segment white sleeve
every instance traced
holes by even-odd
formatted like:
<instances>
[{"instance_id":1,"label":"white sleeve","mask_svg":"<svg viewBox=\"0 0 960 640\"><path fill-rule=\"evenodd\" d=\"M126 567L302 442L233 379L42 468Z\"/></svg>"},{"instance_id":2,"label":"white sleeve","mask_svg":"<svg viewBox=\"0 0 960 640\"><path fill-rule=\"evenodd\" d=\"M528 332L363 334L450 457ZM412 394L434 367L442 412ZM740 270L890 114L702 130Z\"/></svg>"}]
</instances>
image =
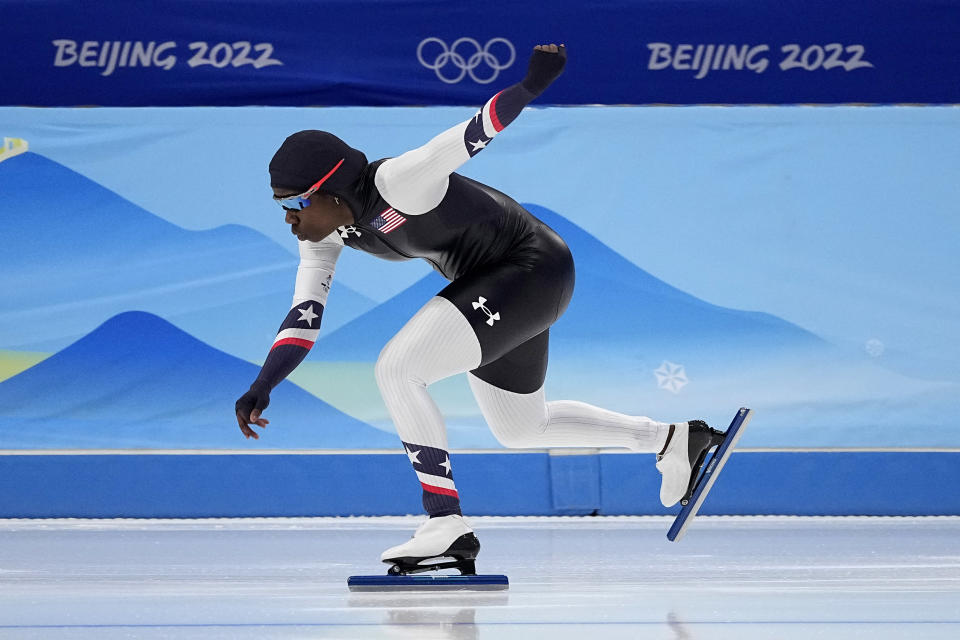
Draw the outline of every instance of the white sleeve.
<instances>
[{"instance_id":1,"label":"white sleeve","mask_svg":"<svg viewBox=\"0 0 960 640\"><path fill-rule=\"evenodd\" d=\"M379 166L374 178L376 187L386 202L399 211L408 215L420 215L433 209L441 202L446 193L449 175L482 150L506 125L516 115L511 112L510 119L497 117L498 102L502 106L504 101L501 97L511 91L509 89L491 98L473 117L444 131L422 146L385 161ZM518 113L523 106L514 99L515 104L510 106Z\"/></svg>"},{"instance_id":2,"label":"white sleeve","mask_svg":"<svg viewBox=\"0 0 960 640\"><path fill-rule=\"evenodd\" d=\"M319 242L299 241L300 262L297 273L293 307L306 301L314 301L326 306L328 296L334 275L336 262L344 246L339 232L335 231Z\"/></svg>"},{"instance_id":3,"label":"white sleeve","mask_svg":"<svg viewBox=\"0 0 960 640\"><path fill-rule=\"evenodd\" d=\"M293 303L278 332L258 378L267 381L274 387L301 363L317 340L323 313L331 285L336 262L343 247L339 233L335 232L319 242L300 241L299 245L300 261L297 273Z\"/></svg>"}]
</instances>

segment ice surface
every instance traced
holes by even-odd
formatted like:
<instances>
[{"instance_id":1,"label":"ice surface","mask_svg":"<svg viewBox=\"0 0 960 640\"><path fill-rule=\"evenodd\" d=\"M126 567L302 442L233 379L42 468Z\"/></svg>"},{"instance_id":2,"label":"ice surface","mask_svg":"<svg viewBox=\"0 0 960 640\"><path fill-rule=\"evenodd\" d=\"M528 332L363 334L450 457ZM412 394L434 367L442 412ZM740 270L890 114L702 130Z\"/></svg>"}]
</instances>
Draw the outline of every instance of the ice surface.
<instances>
[{"instance_id":1,"label":"ice surface","mask_svg":"<svg viewBox=\"0 0 960 640\"><path fill-rule=\"evenodd\" d=\"M471 518L483 546L477 571L509 575L509 592L400 594L349 593L346 576L385 572L378 554L409 536L420 520L411 518L246 519L242 520L0 520L0 638L417 638L538 638L669 639L960 638L960 518L782 518L700 517L679 544L666 541L669 518L617 517L609 518Z\"/></svg>"}]
</instances>

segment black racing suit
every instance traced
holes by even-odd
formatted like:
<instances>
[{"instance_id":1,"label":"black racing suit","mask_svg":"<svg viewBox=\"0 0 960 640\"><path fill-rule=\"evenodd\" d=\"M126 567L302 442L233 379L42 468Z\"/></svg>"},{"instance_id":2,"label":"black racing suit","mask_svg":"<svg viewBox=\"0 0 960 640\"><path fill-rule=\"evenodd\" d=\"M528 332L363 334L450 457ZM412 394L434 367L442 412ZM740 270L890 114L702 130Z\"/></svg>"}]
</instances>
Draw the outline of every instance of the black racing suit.
<instances>
[{"instance_id":1,"label":"black racing suit","mask_svg":"<svg viewBox=\"0 0 960 640\"><path fill-rule=\"evenodd\" d=\"M438 294L456 305L473 327L482 347L482 366L472 373L496 386L520 393L529 393L541 387L546 372L548 327L566 310L574 288L574 269L572 257L562 238L506 194L456 173L450 175L447 189L441 203L423 215L407 216L393 209L372 183L366 188L367 198L354 226L339 230L344 244L388 260L423 259L452 283ZM394 222L384 224L383 210ZM380 162L370 164L373 176Z\"/></svg>"},{"instance_id":2,"label":"black racing suit","mask_svg":"<svg viewBox=\"0 0 960 640\"><path fill-rule=\"evenodd\" d=\"M395 157L366 164L348 190L330 191L348 202L356 223L341 228L320 242L300 241L301 260L293 303L257 380L236 406L247 415L254 404L262 410L269 400L268 393L301 362L315 342L338 256L344 245L389 260L424 259L452 283L438 294L452 302L470 323L482 348L481 366L472 373L489 383L515 393L531 393L543 385L547 362L548 329L566 309L574 288L574 265L569 250L557 234L504 193L453 172L482 149L561 73L566 53L561 46L559 55L535 51L525 80L496 94L470 119L446 130L423 146Z\"/></svg>"}]
</instances>

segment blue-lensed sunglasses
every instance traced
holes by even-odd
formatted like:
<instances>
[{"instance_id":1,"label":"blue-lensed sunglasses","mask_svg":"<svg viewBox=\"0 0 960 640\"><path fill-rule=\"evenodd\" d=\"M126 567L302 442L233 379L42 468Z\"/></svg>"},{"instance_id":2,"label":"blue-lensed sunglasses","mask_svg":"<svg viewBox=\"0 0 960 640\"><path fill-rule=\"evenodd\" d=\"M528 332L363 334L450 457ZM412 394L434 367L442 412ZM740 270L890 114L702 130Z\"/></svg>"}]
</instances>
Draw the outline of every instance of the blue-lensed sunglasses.
<instances>
[{"instance_id":1,"label":"blue-lensed sunglasses","mask_svg":"<svg viewBox=\"0 0 960 640\"><path fill-rule=\"evenodd\" d=\"M275 196L274 199L284 210L291 211L299 211L311 205L310 195L311 197L315 191L314 189L303 194L281 198Z\"/></svg>"}]
</instances>

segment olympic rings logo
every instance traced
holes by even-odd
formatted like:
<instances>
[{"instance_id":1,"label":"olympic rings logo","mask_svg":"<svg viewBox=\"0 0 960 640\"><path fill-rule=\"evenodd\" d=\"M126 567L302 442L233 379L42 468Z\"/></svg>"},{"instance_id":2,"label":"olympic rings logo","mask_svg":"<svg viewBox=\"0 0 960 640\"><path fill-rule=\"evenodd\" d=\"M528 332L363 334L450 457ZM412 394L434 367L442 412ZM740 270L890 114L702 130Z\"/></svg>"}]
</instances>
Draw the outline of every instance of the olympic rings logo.
<instances>
[{"instance_id":1,"label":"olympic rings logo","mask_svg":"<svg viewBox=\"0 0 960 640\"><path fill-rule=\"evenodd\" d=\"M501 37L491 39L482 48L477 40L466 37L458 38L449 48L444 41L436 37L430 37L421 41L417 49L419 63L428 69L434 70L438 78L445 83L452 84L459 82L467 75L478 84L487 84L493 82L498 76L500 71L510 67L516 59L516 51L511 42ZM424 58L424 49L432 43L438 44L441 48L432 63ZM505 45L509 53L509 59L503 64L491 50L498 44ZM489 77L479 76L473 71L482 64L493 70ZM460 72L457 76L445 75L442 71L449 63ZM465 57L469 50L462 54L457 50L466 46L476 51Z\"/></svg>"}]
</instances>

